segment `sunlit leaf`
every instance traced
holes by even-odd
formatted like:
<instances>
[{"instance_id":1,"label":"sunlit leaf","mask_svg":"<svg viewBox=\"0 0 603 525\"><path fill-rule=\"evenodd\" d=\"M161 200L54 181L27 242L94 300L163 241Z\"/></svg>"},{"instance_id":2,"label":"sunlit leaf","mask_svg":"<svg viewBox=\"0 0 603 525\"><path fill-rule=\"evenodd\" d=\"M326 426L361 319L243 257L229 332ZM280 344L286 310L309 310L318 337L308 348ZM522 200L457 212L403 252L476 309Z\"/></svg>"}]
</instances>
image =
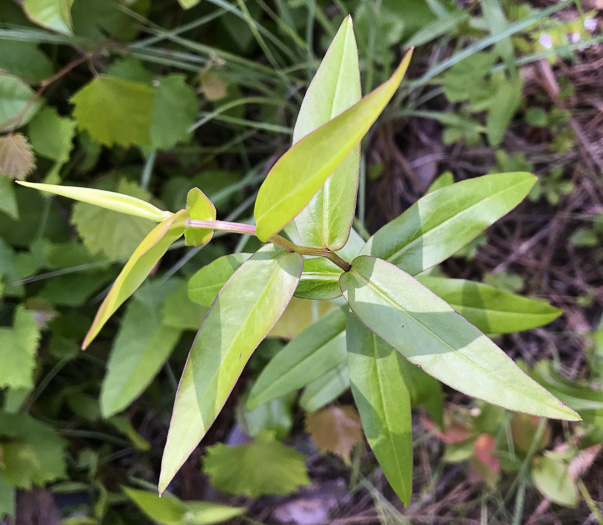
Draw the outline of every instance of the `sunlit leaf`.
<instances>
[{"instance_id":1,"label":"sunlit leaf","mask_svg":"<svg viewBox=\"0 0 603 525\"><path fill-rule=\"evenodd\" d=\"M409 505L412 493L412 427L410 398L401 366L403 358L391 347L364 326L351 312L348 317L348 363L353 395L359 411L366 437L390 484L404 504Z\"/></svg>"},{"instance_id":2,"label":"sunlit leaf","mask_svg":"<svg viewBox=\"0 0 603 525\"><path fill-rule=\"evenodd\" d=\"M259 190L255 206L256 235L263 241L277 233L302 210L335 169L360 141L378 117L398 88L407 69L411 56L409 52L389 80L377 88L351 108L301 140L285 153L274 166Z\"/></svg>"},{"instance_id":3,"label":"sunlit leaf","mask_svg":"<svg viewBox=\"0 0 603 525\"><path fill-rule=\"evenodd\" d=\"M332 452L340 456L349 464L352 447L362 439L362 426L360 422L360 417L354 408L350 406L332 406L320 411L306 415L306 428L312 438L320 449L327 452Z\"/></svg>"},{"instance_id":4,"label":"sunlit leaf","mask_svg":"<svg viewBox=\"0 0 603 525\"><path fill-rule=\"evenodd\" d=\"M11 75L0 72L0 132L3 132L22 127L30 121L40 108L42 104L41 98L37 98L33 90L19 78Z\"/></svg>"},{"instance_id":5,"label":"sunlit leaf","mask_svg":"<svg viewBox=\"0 0 603 525\"><path fill-rule=\"evenodd\" d=\"M346 357L345 342L345 336L346 314L344 309L337 308L332 311L308 327L276 354L262 372L256 381L250 393L247 405L252 408L305 386L339 365Z\"/></svg>"},{"instance_id":6,"label":"sunlit leaf","mask_svg":"<svg viewBox=\"0 0 603 525\"><path fill-rule=\"evenodd\" d=\"M100 307L82 345L84 349L89 345L99 332L111 315L135 292L168 249L173 242L183 235L186 221L188 217L188 212L181 210L155 227L136 249L122 270Z\"/></svg>"},{"instance_id":7,"label":"sunlit leaf","mask_svg":"<svg viewBox=\"0 0 603 525\"><path fill-rule=\"evenodd\" d=\"M61 33L68 34L72 34L71 7L75 0L24 0L23 4L24 10L29 19L35 23L46 28L54 30Z\"/></svg>"},{"instance_id":8,"label":"sunlit leaf","mask_svg":"<svg viewBox=\"0 0 603 525\"><path fill-rule=\"evenodd\" d=\"M539 301L515 295L480 283L459 279L454 279L426 276L418 276L418 281L444 300L470 322L482 331L489 334L510 333L533 328L549 323L561 315L562 311L543 301Z\"/></svg>"},{"instance_id":9,"label":"sunlit leaf","mask_svg":"<svg viewBox=\"0 0 603 525\"><path fill-rule=\"evenodd\" d=\"M466 394L508 409L545 417L568 420L580 420L579 416L529 377L495 344L438 297L405 272L385 261L365 256L361 256L354 260L351 271L342 275L340 282L343 294L351 308L366 326L413 363L420 366L424 371L448 385Z\"/></svg>"},{"instance_id":10,"label":"sunlit leaf","mask_svg":"<svg viewBox=\"0 0 603 525\"><path fill-rule=\"evenodd\" d=\"M303 299L294 298L290 302L282 316L271 330L269 334L270 337L278 337L290 340L297 336L317 319L323 316L335 307L333 303L325 301L314 302Z\"/></svg>"},{"instance_id":11,"label":"sunlit leaf","mask_svg":"<svg viewBox=\"0 0 603 525\"><path fill-rule=\"evenodd\" d=\"M162 493L181 466L203 437L222 408L250 356L282 313L291 298L299 280L303 265L303 258L298 254L285 251L268 244L261 249L237 270L222 289L210 309L197 335L180 381L163 458L159 484L159 489Z\"/></svg>"},{"instance_id":12,"label":"sunlit leaf","mask_svg":"<svg viewBox=\"0 0 603 525\"><path fill-rule=\"evenodd\" d=\"M209 308L223 286L226 282L234 273L252 254L247 253L240 253L236 254L231 254L218 258L202 268L189 280L188 291L190 299L202 306Z\"/></svg>"},{"instance_id":13,"label":"sunlit leaf","mask_svg":"<svg viewBox=\"0 0 603 525\"><path fill-rule=\"evenodd\" d=\"M188 9L198 4L201 0L178 0L180 4L184 9Z\"/></svg>"},{"instance_id":14,"label":"sunlit leaf","mask_svg":"<svg viewBox=\"0 0 603 525\"><path fill-rule=\"evenodd\" d=\"M304 462L305 456L291 447L287 447L271 437L270 433L265 432L258 435L252 443L244 445L230 446L219 444L209 447L204 462L204 471L210 475L211 484L221 490L234 494L240 494L255 498L265 494L287 494L295 491L301 486L305 486L310 484Z\"/></svg>"},{"instance_id":15,"label":"sunlit leaf","mask_svg":"<svg viewBox=\"0 0 603 525\"><path fill-rule=\"evenodd\" d=\"M138 198L120 193L90 188L23 182L19 181L19 184L45 192L62 196L82 202L118 212L143 218L156 222L160 222L169 218L173 214L170 212L162 211L153 205Z\"/></svg>"},{"instance_id":16,"label":"sunlit leaf","mask_svg":"<svg viewBox=\"0 0 603 525\"><path fill-rule=\"evenodd\" d=\"M293 144L325 124L358 102L361 98L360 76L357 50L351 17L348 16L342 23L304 97L293 133ZM360 157L360 147L358 143L333 172L307 205L295 219L298 232L306 245L328 247L332 250L337 250L343 247L346 242L354 217L358 184Z\"/></svg>"},{"instance_id":17,"label":"sunlit leaf","mask_svg":"<svg viewBox=\"0 0 603 525\"><path fill-rule=\"evenodd\" d=\"M202 191L197 188L193 188L188 192L187 199L187 204L186 208L190 215L190 219L206 221L215 221L216 217L216 210L214 205L205 195ZM208 243L213 236L213 230L195 228L187 226L185 230L185 243L189 246L201 246Z\"/></svg>"},{"instance_id":18,"label":"sunlit leaf","mask_svg":"<svg viewBox=\"0 0 603 525\"><path fill-rule=\"evenodd\" d=\"M149 144L150 138L150 131L152 120L153 104L153 88L141 82L132 81L106 75L102 75L92 80L82 88L70 100L75 105L73 115L77 121L79 129L87 131L94 140L106 146L112 147L115 143L124 146Z\"/></svg>"},{"instance_id":19,"label":"sunlit leaf","mask_svg":"<svg viewBox=\"0 0 603 525\"><path fill-rule=\"evenodd\" d=\"M6 176L14 179L21 180L25 179L35 166L34 158L30 144L26 137L20 133L15 133L11 135L0 137L0 176Z\"/></svg>"},{"instance_id":20,"label":"sunlit leaf","mask_svg":"<svg viewBox=\"0 0 603 525\"><path fill-rule=\"evenodd\" d=\"M537 179L529 173L506 173L485 176L463 181L437 190L423 197L396 219L385 225L369 239L361 254L378 257L394 264L410 274L415 275L443 261L456 252L494 222L514 208L525 197Z\"/></svg>"}]
</instances>

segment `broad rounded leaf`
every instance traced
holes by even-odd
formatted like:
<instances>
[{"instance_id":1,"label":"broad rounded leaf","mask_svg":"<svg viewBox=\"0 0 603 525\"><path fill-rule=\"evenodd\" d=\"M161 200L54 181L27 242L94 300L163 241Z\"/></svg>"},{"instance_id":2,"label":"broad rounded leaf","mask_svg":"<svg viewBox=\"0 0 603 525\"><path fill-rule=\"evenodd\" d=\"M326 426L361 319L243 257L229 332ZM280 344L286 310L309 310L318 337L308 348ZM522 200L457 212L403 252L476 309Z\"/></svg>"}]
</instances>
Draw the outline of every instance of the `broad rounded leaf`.
<instances>
[{"instance_id":1,"label":"broad rounded leaf","mask_svg":"<svg viewBox=\"0 0 603 525\"><path fill-rule=\"evenodd\" d=\"M151 204L140 199L124 194L108 191L88 188L25 182L17 181L21 185L68 198L118 212L143 218L156 222L160 222L164 221L173 215L172 212L162 211Z\"/></svg>"},{"instance_id":2,"label":"broad rounded leaf","mask_svg":"<svg viewBox=\"0 0 603 525\"><path fill-rule=\"evenodd\" d=\"M410 503L412 492L412 466L413 462L411 406L409 391L405 383L403 357L361 323L351 312L348 317L347 333L348 337L348 364L353 395L359 412L366 437L390 484L405 505Z\"/></svg>"},{"instance_id":3,"label":"broad rounded leaf","mask_svg":"<svg viewBox=\"0 0 603 525\"><path fill-rule=\"evenodd\" d=\"M82 88L70 100L75 106L73 115L77 121L80 129L87 131L92 139L106 146L112 147L115 143L122 146L143 145L150 143L150 131L153 107L153 88L144 83L103 75L92 80Z\"/></svg>"},{"instance_id":4,"label":"broad rounded leaf","mask_svg":"<svg viewBox=\"0 0 603 525\"><path fill-rule=\"evenodd\" d=\"M349 463L350 455L355 444L359 442L362 438L362 427L359 416L355 409L351 406L331 406L317 412L306 415L306 428L311 437L316 443L320 450L334 453L343 458L346 463Z\"/></svg>"},{"instance_id":5,"label":"broad rounded leaf","mask_svg":"<svg viewBox=\"0 0 603 525\"><path fill-rule=\"evenodd\" d=\"M337 308L327 314L316 322L312 324L291 341L271 359L256 381L249 395L247 406L251 408L280 397L305 386L339 365L345 358L345 335L346 315L344 309Z\"/></svg>"},{"instance_id":6,"label":"broad rounded leaf","mask_svg":"<svg viewBox=\"0 0 603 525\"><path fill-rule=\"evenodd\" d=\"M0 132L3 132L19 128L26 124L30 121L40 108L42 104L42 99L37 98L33 90L24 82L20 78L0 72Z\"/></svg>"},{"instance_id":7,"label":"broad rounded leaf","mask_svg":"<svg viewBox=\"0 0 603 525\"><path fill-rule=\"evenodd\" d=\"M510 333L534 328L549 323L561 315L562 311L543 301L539 301L515 295L484 284L460 279L452 279L428 276L418 276L418 281L444 300L458 312L483 332L490 334Z\"/></svg>"},{"instance_id":8,"label":"broad rounded leaf","mask_svg":"<svg viewBox=\"0 0 603 525\"><path fill-rule=\"evenodd\" d=\"M190 215L190 219L208 221L215 221L216 217L216 210L214 205L206 196L202 191L197 188L193 188L188 192L187 199L187 204L186 208ZM185 242L187 246L202 246L208 243L213 236L213 230L196 228L187 226L185 230Z\"/></svg>"},{"instance_id":9,"label":"broad rounded leaf","mask_svg":"<svg viewBox=\"0 0 603 525\"><path fill-rule=\"evenodd\" d=\"M35 165L34 158L30 144L25 136L20 133L15 133L11 135L0 137L0 176L4 175L13 179L22 180L34 169Z\"/></svg>"},{"instance_id":10,"label":"broad rounded leaf","mask_svg":"<svg viewBox=\"0 0 603 525\"><path fill-rule=\"evenodd\" d=\"M520 203L536 181L536 177L528 172L489 175L460 182L442 188L423 197L397 218L384 226L371 237L360 253L381 258L401 268L413 276L445 260L472 240L485 229Z\"/></svg>"},{"instance_id":11,"label":"broad rounded leaf","mask_svg":"<svg viewBox=\"0 0 603 525\"><path fill-rule=\"evenodd\" d=\"M335 169L361 140L378 117L396 91L403 78L413 52L409 52L389 80L377 88L348 110L301 140L285 153L274 166L259 190L254 212L257 236L264 242L277 233L302 210Z\"/></svg>"},{"instance_id":12,"label":"broad rounded leaf","mask_svg":"<svg viewBox=\"0 0 603 525\"><path fill-rule=\"evenodd\" d=\"M353 311L366 326L413 363L420 366L427 373L461 392L507 409L550 418L575 421L581 419L576 413L531 379L495 344L442 300L405 272L385 261L367 256L361 256L353 261L351 271L342 275L340 282L343 294Z\"/></svg>"},{"instance_id":13,"label":"broad rounded leaf","mask_svg":"<svg viewBox=\"0 0 603 525\"><path fill-rule=\"evenodd\" d=\"M304 97L293 133L293 144L325 124L361 100L361 90L357 48L351 19L348 15L341 25ZM346 242L354 217L358 184L360 157L360 148L358 144L333 172L307 205L295 219L298 232L306 245L328 247L332 250L339 250Z\"/></svg>"},{"instance_id":14,"label":"broad rounded leaf","mask_svg":"<svg viewBox=\"0 0 603 525\"><path fill-rule=\"evenodd\" d=\"M100 307L82 345L83 350L90 344L110 317L139 287L167 251L171 244L183 235L186 221L188 217L186 210L180 210L170 218L157 225L147 236L136 249L120 273Z\"/></svg>"},{"instance_id":15,"label":"broad rounded leaf","mask_svg":"<svg viewBox=\"0 0 603 525\"><path fill-rule=\"evenodd\" d=\"M35 23L46 28L51 29L64 34L72 34L71 8L74 0L24 0L23 4L24 10L29 19Z\"/></svg>"},{"instance_id":16,"label":"broad rounded leaf","mask_svg":"<svg viewBox=\"0 0 603 525\"><path fill-rule=\"evenodd\" d=\"M189 296L191 300L205 307L209 308L223 286L234 273L252 254L247 253L240 253L236 254L231 254L218 258L202 268L189 280L188 287Z\"/></svg>"},{"instance_id":17,"label":"broad rounded leaf","mask_svg":"<svg viewBox=\"0 0 603 525\"><path fill-rule=\"evenodd\" d=\"M551 455L546 455L534 459L533 465L531 471L531 475L533 483L541 494L552 501L560 505L568 507L576 507L578 503L578 491L576 485L569 472L568 465L562 460Z\"/></svg>"},{"instance_id":18,"label":"broad rounded leaf","mask_svg":"<svg viewBox=\"0 0 603 525\"><path fill-rule=\"evenodd\" d=\"M32 121L29 126L29 135L33 148L38 155L63 163L67 162L70 153L73 146L72 141L75 134L76 122L69 118L59 116L56 110L49 106L40 111Z\"/></svg>"},{"instance_id":19,"label":"broad rounded leaf","mask_svg":"<svg viewBox=\"0 0 603 525\"><path fill-rule=\"evenodd\" d=\"M159 484L160 493L164 491L179 469L201 440L221 410L250 356L280 316L292 297L303 267L303 258L298 254L285 251L268 244L261 249L238 269L224 286L208 312L191 349L178 389L163 458Z\"/></svg>"}]
</instances>

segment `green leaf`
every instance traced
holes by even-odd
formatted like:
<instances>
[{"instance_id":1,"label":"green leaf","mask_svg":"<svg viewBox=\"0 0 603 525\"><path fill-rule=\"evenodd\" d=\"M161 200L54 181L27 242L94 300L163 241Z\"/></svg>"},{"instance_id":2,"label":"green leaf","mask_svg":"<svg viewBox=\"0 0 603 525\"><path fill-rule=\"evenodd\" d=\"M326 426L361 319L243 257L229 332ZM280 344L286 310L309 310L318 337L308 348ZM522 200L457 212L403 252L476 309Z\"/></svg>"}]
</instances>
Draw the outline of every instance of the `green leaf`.
<instances>
[{"instance_id":1,"label":"green leaf","mask_svg":"<svg viewBox=\"0 0 603 525\"><path fill-rule=\"evenodd\" d=\"M110 147L116 144L126 147L132 145L144 145L149 143L153 109L153 88L143 83L105 75L92 79L71 98L71 102L75 105L73 115L77 120L79 128L88 132L95 141Z\"/></svg>"},{"instance_id":2,"label":"green leaf","mask_svg":"<svg viewBox=\"0 0 603 525\"><path fill-rule=\"evenodd\" d=\"M18 206L14 190L14 185L11 179L0 175L0 212L4 213L16 221L19 219L19 213Z\"/></svg>"},{"instance_id":3,"label":"green leaf","mask_svg":"<svg viewBox=\"0 0 603 525\"><path fill-rule=\"evenodd\" d=\"M307 259L304 264L304 270L297 289L294 295L299 298L318 300L329 300L341 296L341 291L339 288L339 280L342 270L329 260L323 257L319 257L314 259Z\"/></svg>"},{"instance_id":4,"label":"green leaf","mask_svg":"<svg viewBox=\"0 0 603 525\"><path fill-rule=\"evenodd\" d=\"M197 331L199 328L207 312L207 308L194 303L189 297L188 292L188 286L185 280L180 281L176 290L169 294L165 300L162 311L163 323L167 326L181 330L190 330Z\"/></svg>"},{"instance_id":5,"label":"green leaf","mask_svg":"<svg viewBox=\"0 0 603 525\"><path fill-rule=\"evenodd\" d=\"M177 285L175 280L167 283L155 283L142 287L133 297L122 320L121 328L112 348L101 389L100 406L103 417L108 418L129 406L147 387L168 358L179 339L182 330L163 324L162 308L168 294L174 290Z\"/></svg>"},{"instance_id":6,"label":"green leaf","mask_svg":"<svg viewBox=\"0 0 603 525\"><path fill-rule=\"evenodd\" d=\"M350 387L350 380L347 360L340 363L338 367L328 372L308 385L304 390L299 401L301 407L307 412L313 412L332 402L336 399L346 390Z\"/></svg>"},{"instance_id":7,"label":"green leaf","mask_svg":"<svg viewBox=\"0 0 603 525\"><path fill-rule=\"evenodd\" d=\"M122 270L100 307L82 345L83 350L91 343L109 318L138 288L161 259L173 242L183 235L185 224L188 214L185 210L181 210L155 227L136 249Z\"/></svg>"},{"instance_id":8,"label":"green leaf","mask_svg":"<svg viewBox=\"0 0 603 525\"><path fill-rule=\"evenodd\" d=\"M16 488L11 484L5 481L0 474L0 520L6 517L13 518L16 511ZM0 452L2 449L0 444L0 446Z\"/></svg>"},{"instance_id":9,"label":"green leaf","mask_svg":"<svg viewBox=\"0 0 603 525\"><path fill-rule=\"evenodd\" d=\"M40 330L33 314L26 310L23 305L19 305L16 309L13 328L0 328L0 364L0 387L19 388L30 388L34 387L33 374L35 366L35 358L40 336Z\"/></svg>"},{"instance_id":10,"label":"green leaf","mask_svg":"<svg viewBox=\"0 0 603 525\"><path fill-rule=\"evenodd\" d=\"M499 146L510 123L522 100L522 95L523 81L520 76L513 80L501 80L489 106L486 122L488 139L489 143L493 146Z\"/></svg>"},{"instance_id":11,"label":"green leaf","mask_svg":"<svg viewBox=\"0 0 603 525\"><path fill-rule=\"evenodd\" d=\"M184 517L187 511L186 504L174 496L169 493L160 498L156 493L126 487L122 487L125 493L144 513L150 520L166 525L182 525Z\"/></svg>"},{"instance_id":12,"label":"green leaf","mask_svg":"<svg viewBox=\"0 0 603 525\"><path fill-rule=\"evenodd\" d=\"M150 130L151 147L154 149L169 150L179 142L187 140L190 136L189 129L197 120L198 112L198 102L194 90L186 83L184 75L168 75L160 78L153 91L153 105L152 122Z\"/></svg>"},{"instance_id":13,"label":"green leaf","mask_svg":"<svg viewBox=\"0 0 603 525\"><path fill-rule=\"evenodd\" d=\"M444 187L454 184L454 178L452 172L444 172L435 179L424 194L428 194L433 192Z\"/></svg>"},{"instance_id":14,"label":"green leaf","mask_svg":"<svg viewBox=\"0 0 603 525\"><path fill-rule=\"evenodd\" d=\"M0 132L9 131L13 129L17 129L25 125L30 121L40 108L42 104L41 98L37 98L33 90L19 78L0 72Z\"/></svg>"},{"instance_id":15,"label":"green leaf","mask_svg":"<svg viewBox=\"0 0 603 525\"><path fill-rule=\"evenodd\" d=\"M522 201L536 181L536 177L528 173L507 173L485 176L463 181L440 189L423 197L397 218L384 226L371 237L360 253L381 258L399 267L413 276L445 260L473 239L486 228L511 210Z\"/></svg>"},{"instance_id":16,"label":"green leaf","mask_svg":"<svg viewBox=\"0 0 603 525\"><path fill-rule=\"evenodd\" d=\"M348 317L347 331L348 337L348 364L353 395L360 414L366 437L390 484L405 506L410 503L412 492L412 466L413 462L411 406L409 392L405 383L403 357L361 323L351 312Z\"/></svg>"},{"instance_id":17,"label":"green leaf","mask_svg":"<svg viewBox=\"0 0 603 525\"><path fill-rule=\"evenodd\" d=\"M303 331L274 356L259 376L250 393L247 405L251 409L263 403L280 397L305 386L339 365L345 358L345 333L346 316L344 308L338 308L333 310Z\"/></svg>"},{"instance_id":18,"label":"green leaf","mask_svg":"<svg viewBox=\"0 0 603 525\"><path fill-rule=\"evenodd\" d=\"M405 272L382 260L361 255L353 261L352 270L342 275L340 282L343 294L352 310L366 326L413 363L420 366L427 373L461 392L507 409L555 419L580 420L578 415L522 372L506 354L476 328L458 314L446 303Z\"/></svg>"},{"instance_id":19,"label":"green leaf","mask_svg":"<svg viewBox=\"0 0 603 525\"><path fill-rule=\"evenodd\" d=\"M201 0L178 0L180 4L184 9L188 9L198 4Z\"/></svg>"},{"instance_id":20,"label":"green leaf","mask_svg":"<svg viewBox=\"0 0 603 525\"><path fill-rule=\"evenodd\" d=\"M188 291L190 299L202 306L209 308L217 296L220 290L226 282L234 273L251 255L247 253L238 253L220 257L202 268L189 280Z\"/></svg>"},{"instance_id":21,"label":"green leaf","mask_svg":"<svg viewBox=\"0 0 603 525\"><path fill-rule=\"evenodd\" d=\"M53 64L45 53L40 50L36 44L29 42L25 42L6 40L0 41L0 69L24 80L30 84L36 84L51 76L53 72Z\"/></svg>"},{"instance_id":22,"label":"green leaf","mask_svg":"<svg viewBox=\"0 0 603 525\"><path fill-rule=\"evenodd\" d=\"M57 435L53 428L34 419L29 416L20 414L7 414L0 411L0 450L2 450L2 463L0 463L0 478L14 486L25 489L29 489L34 485L40 485L66 477L66 465L64 455L65 441Z\"/></svg>"},{"instance_id":23,"label":"green leaf","mask_svg":"<svg viewBox=\"0 0 603 525\"><path fill-rule=\"evenodd\" d=\"M15 133L11 135L0 137L0 176L6 176L13 179L22 180L34 169L35 165L33 154L31 150L31 146L26 137L20 133Z\"/></svg>"},{"instance_id":24,"label":"green leaf","mask_svg":"<svg viewBox=\"0 0 603 525\"><path fill-rule=\"evenodd\" d=\"M293 145L303 138L347 110L361 99L361 90L358 54L351 17L347 16L342 23L304 97L293 133ZM360 147L358 143L333 172L307 205L294 220L298 231L305 244L309 246L324 246L336 251L345 246L354 217L358 184L360 157Z\"/></svg>"},{"instance_id":25,"label":"green leaf","mask_svg":"<svg viewBox=\"0 0 603 525\"><path fill-rule=\"evenodd\" d=\"M130 195L97 189L79 187L56 185L33 183L18 181L19 184L45 192L62 196L113 211L146 219L156 222L161 222L167 219L173 215L171 212L163 211L143 200ZM142 192L136 185L129 183L125 180L120 181L120 186L132 192L142 193L148 195L146 192Z\"/></svg>"},{"instance_id":26,"label":"green leaf","mask_svg":"<svg viewBox=\"0 0 603 525\"><path fill-rule=\"evenodd\" d=\"M65 117L60 117L55 109L51 107L45 107L36 116L29 125L29 136L33 148L36 153L41 156L58 162L62 164L69 160L69 155L73 146L72 141L75 134L76 123L72 119Z\"/></svg>"},{"instance_id":27,"label":"green leaf","mask_svg":"<svg viewBox=\"0 0 603 525\"><path fill-rule=\"evenodd\" d=\"M270 433L264 432L257 436L255 440L250 444L236 446L228 446L221 444L208 447L206 456L204 460L204 471L211 476L211 484L221 490L234 494L240 494L255 498L265 494L288 494L295 491L301 486L311 485L304 463L305 456L291 447L287 447L271 437Z\"/></svg>"},{"instance_id":28,"label":"green leaf","mask_svg":"<svg viewBox=\"0 0 603 525\"><path fill-rule=\"evenodd\" d=\"M543 301L539 301L515 295L492 287L487 285L466 280L424 276L420 276L416 279L445 301L470 322L482 331L489 334L512 333L537 327L549 323L561 315L562 311Z\"/></svg>"},{"instance_id":29,"label":"green leaf","mask_svg":"<svg viewBox=\"0 0 603 525\"><path fill-rule=\"evenodd\" d=\"M296 395L294 393L263 404L255 408L250 410L242 406L242 418L245 422L241 425L249 436L254 437L266 430L274 433L275 439L282 441L286 439L289 435L293 424L293 406Z\"/></svg>"},{"instance_id":30,"label":"green leaf","mask_svg":"<svg viewBox=\"0 0 603 525\"><path fill-rule=\"evenodd\" d=\"M335 169L360 141L385 107L398 88L407 69L412 53L409 51L390 79L376 89L351 108L301 140L284 154L274 166L266 178L259 191L254 210L257 236L263 241L277 233L302 210Z\"/></svg>"},{"instance_id":31,"label":"green leaf","mask_svg":"<svg viewBox=\"0 0 603 525\"><path fill-rule=\"evenodd\" d=\"M206 221L216 221L216 210L214 205L205 195L202 191L197 188L193 188L188 192L187 199L187 206L186 208L190 215L190 219ZM185 229L185 242L187 246L202 246L208 243L213 236L213 230L195 228L187 226Z\"/></svg>"},{"instance_id":32,"label":"green leaf","mask_svg":"<svg viewBox=\"0 0 603 525\"><path fill-rule=\"evenodd\" d=\"M545 453L545 455L535 459L531 471L531 475L533 483L541 494L552 501L560 505L573 508L577 506L578 502L578 491L575 483L570 476L569 470L567 464L561 460Z\"/></svg>"},{"instance_id":33,"label":"green leaf","mask_svg":"<svg viewBox=\"0 0 603 525\"><path fill-rule=\"evenodd\" d=\"M71 7L74 0L24 0L23 7L28 18L35 23L43 27L62 33L70 35L72 32Z\"/></svg>"},{"instance_id":34,"label":"green leaf","mask_svg":"<svg viewBox=\"0 0 603 525\"><path fill-rule=\"evenodd\" d=\"M267 244L238 269L224 286L213 303L197 335L180 381L163 458L158 491L163 492L181 466L203 437L223 406L251 354L280 316L289 302L297 285L303 266L303 259L299 254L287 252Z\"/></svg>"}]
</instances>

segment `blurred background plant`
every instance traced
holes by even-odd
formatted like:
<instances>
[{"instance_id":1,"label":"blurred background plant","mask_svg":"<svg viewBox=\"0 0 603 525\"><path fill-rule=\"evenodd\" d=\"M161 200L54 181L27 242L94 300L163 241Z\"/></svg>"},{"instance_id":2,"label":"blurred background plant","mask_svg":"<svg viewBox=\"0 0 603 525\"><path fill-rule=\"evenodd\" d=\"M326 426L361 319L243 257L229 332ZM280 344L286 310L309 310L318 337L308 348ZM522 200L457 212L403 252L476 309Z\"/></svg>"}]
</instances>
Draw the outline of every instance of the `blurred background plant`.
<instances>
[{"instance_id":1,"label":"blurred background plant","mask_svg":"<svg viewBox=\"0 0 603 525\"><path fill-rule=\"evenodd\" d=\"M364 523L602 523L603 353L602 327L603 281L602 90L600 1L486 0L354 0L112 0L3 0L0 12L0 424L0 514L7 523L125 524L146 523L319 523L360 519ZM364 142L356 227L362 236L394 218L428 190L488 172L530 170L540 177L528 201L429 275L477 279L497 289L539 297L564 310L564 315L544 328L496 336L512 357L523 359L534 377L583 416L583 423L569 426L512 414L450 392L443 404L439 384L416 381L415 495L404 511L390 489L363 439L349 389L347 366L334 360L331 372L308 383L299 397L294 393L249 410L245 404L250 389L269 360L303 329L326 314L329 305L296 299L248 364L241 381L203 443L175 480L173 497L156 498L154 490L175 391L188 349L209 305L189 299L187 283L198 269L226 254L256 250L253 238L226 236L198 250L175 244L143 287L85 353L78 349L95 311L123 263L150 228L145 221L17 188L12 179L98 187L149 199L166 210L182 208L188 189L197 185L216 203L220 220L250 221L256 192L272 163L288 148L300 101L330 40L346 14L353 14L366 93L388 77L405 47L418 46L405 85Z\"/></svg>"}]
</instances>

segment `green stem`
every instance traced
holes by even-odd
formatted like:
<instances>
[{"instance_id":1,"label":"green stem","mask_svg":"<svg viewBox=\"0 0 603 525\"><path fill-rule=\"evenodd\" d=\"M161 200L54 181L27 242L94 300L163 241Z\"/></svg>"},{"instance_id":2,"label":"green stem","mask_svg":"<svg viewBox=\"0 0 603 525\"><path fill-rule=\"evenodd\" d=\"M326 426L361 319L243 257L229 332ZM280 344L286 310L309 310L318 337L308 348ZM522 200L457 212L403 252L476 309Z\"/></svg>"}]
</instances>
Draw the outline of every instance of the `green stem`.
<instances>
[{"instance_id":1,"label":"green stem","mask_svg":"<svg viewBox=\"0 0 603 525\"><path fill-rule=\"evenodd\" d=\"M295 252L302 255L326 257L339 267L345 272L351 271L351 265L337 254L326 248L309 247L297 245L278 235L273 235L267 240L291 252ZM223 231L251 235L256 235L256 230L254 225L222 221L207 221L188 219L187 225L194 228L209 229L216 231Z\"/></svg>"}]
</instances>

